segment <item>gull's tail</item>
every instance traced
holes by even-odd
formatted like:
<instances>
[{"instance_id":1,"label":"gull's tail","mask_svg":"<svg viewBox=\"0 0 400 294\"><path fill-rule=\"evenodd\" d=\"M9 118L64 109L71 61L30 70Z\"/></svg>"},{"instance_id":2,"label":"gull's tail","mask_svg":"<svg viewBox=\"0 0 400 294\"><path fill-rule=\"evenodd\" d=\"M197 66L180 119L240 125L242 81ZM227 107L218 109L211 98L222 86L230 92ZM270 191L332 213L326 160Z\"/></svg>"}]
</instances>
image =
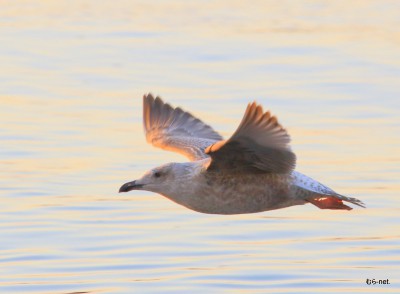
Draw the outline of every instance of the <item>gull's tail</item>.
<instances>
[{"instance_id":1,"label":"gull's tail","mask_svg":"<svg viewBox=\"0 0 400 294\"><path fill-rule=\"evenodd\" d=\"M355 198L345 196L338 194L328 195L316 193L313 193L313 195L308 197L307 198L306 200L321 209L335 209L348 210L352 210L352 208L344 204L343 201L345 201L356 205L365 208L365 204L361 201Z\"/></svg>"},{"instance_id":2,"label":"gull's tail","mask_svg":"<svg viewBox=\"0 0 400 294\"><path fill-rule=\"evenodd\" d=\"M351 210L352 208L344 204L343 201L348 202L361 207L365 208L365 204L361 201L355 198L345 196L337 193L328 187L318 182L307 176L296 171L292 171L292 175L296 193L302 199L311 203L321 209L334 209Z\"/></svg>"}]
</instances>

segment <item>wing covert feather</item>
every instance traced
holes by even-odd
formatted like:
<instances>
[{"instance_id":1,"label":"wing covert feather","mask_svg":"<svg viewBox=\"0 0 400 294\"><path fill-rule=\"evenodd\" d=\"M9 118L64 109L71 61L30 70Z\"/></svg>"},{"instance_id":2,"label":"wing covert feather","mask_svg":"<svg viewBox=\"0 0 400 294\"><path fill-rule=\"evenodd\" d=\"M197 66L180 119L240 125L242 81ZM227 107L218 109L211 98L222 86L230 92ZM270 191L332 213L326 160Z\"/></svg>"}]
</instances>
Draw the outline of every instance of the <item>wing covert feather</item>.
<instances>
[{"instance_id":1,"label":"wing covert feather","mask_svg":"<svg viewBox=\"0 0 400 294\"><path fill-rule=\"evenodd\" d=\"M290 137L284 128L279 124L277 118L271 115L269 111L264 112L261 106L254 102L248 105L248 106L241 122L234 134L227 141L220 141L208 147L205 152L211 156L212 160L207 170L222 170L234 173L248 172L249 173L289 173L294 169L296 161L296 157L289 147Z\"/></svg>"}]
</instances>

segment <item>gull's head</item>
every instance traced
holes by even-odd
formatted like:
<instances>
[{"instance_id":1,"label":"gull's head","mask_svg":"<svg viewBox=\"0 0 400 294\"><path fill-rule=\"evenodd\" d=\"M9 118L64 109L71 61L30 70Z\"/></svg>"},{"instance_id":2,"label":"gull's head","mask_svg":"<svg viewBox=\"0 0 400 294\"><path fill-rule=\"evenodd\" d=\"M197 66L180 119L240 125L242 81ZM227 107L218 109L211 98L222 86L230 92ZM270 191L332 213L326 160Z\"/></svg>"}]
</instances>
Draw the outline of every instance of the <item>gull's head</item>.
<instances>
[{"instance_id":1,"label":"gull's head","mask_svg":"<svg viewBox=\"0 0 400 294\"><path fill-rule=\"evenodd\" d=\"M143 190L155 192L160 193L164 193L173 187L176 182L179 182L179 179L187 173L187 169L182 164L176 163L170 163L157 167L148 171L140 178L136 180L126 183L120 187L119 192L127 192L133 190Z\"/></svg>"}]
</instances>

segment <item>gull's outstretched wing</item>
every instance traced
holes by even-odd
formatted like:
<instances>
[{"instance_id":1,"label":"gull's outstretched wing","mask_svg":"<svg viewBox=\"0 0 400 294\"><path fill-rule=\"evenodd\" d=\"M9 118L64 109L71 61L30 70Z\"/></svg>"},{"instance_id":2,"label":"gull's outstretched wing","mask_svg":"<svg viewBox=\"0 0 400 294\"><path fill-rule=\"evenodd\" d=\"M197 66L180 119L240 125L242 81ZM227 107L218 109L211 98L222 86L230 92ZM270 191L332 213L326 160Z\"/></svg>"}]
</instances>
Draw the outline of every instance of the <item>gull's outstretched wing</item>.
<instances>
[{"instance_id":1,"label":"gull's outstretched wing","mask_svg":"<svg viewBox=\"0 0 400 294\"><path fill-rule=\"evenodd\" d=\"M146 138L148 142L155 146L163 149L177 152L186 156L191 160L199 160L209 157L204 153L205 148L223 138L209 126L189 113L184 111L180 107L174 108L164 102L158 97L154 99L152 95L148 94L143 96L143 121Z\"/></svg>"},{"instance_id":2,"label":"gull's outstretched wing","mask_svg":"<svg viewBox=\"0 0 400 294\"><path fill-rule=\"evenodd\" d=\"M212 160L208 168L209 171L216 170L223 170L227 172L238 173L244 172L253 173L289 173L294 169L296 161L296 157L289 147L290 137L284 128L278 123L277 119L268 112L263 112L262 107L253 102L249 104L242 120L238 128L229 140L224 141L220 141L208 147L205 152L211 156Z\"/></svg>"}]
</instances>

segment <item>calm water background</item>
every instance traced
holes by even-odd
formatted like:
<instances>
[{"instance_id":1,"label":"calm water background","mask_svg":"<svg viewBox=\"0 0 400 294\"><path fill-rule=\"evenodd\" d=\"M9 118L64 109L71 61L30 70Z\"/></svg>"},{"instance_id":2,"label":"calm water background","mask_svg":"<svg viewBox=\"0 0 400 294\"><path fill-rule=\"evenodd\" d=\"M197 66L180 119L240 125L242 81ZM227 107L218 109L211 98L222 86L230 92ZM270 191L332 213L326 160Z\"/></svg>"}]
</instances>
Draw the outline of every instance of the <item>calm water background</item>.
<instances>
[{"instance_id":1,"label":"calm water background","mask_svg":"<svg viewBox=\"0 0 400 294\"><path fill-rule=\"evenodd\" d=\"M335 293L400 293L400 154L400 6L398 1L221 1L14 1L0 1L0 202L0 293L103 293L164 292ZM189 211L155 194L143 192L116 193L120 185L139 176L146 170L165 162L187 160L179 155L152 148L144 140L141 122L141 96L151 92L194 113L227 137L235 130L249 101L256 100L277 115L292 136L294 149L298 156L297 169L343 193L363 200L369 208L350 211L323 211L309 205L250 215L214 216ZM389 279L390 285L366 286L366 278Z\"/></svg>"}]
</instances>

